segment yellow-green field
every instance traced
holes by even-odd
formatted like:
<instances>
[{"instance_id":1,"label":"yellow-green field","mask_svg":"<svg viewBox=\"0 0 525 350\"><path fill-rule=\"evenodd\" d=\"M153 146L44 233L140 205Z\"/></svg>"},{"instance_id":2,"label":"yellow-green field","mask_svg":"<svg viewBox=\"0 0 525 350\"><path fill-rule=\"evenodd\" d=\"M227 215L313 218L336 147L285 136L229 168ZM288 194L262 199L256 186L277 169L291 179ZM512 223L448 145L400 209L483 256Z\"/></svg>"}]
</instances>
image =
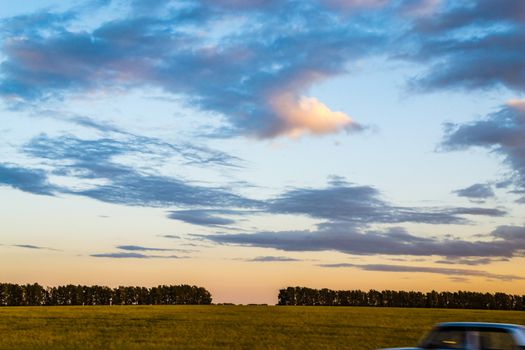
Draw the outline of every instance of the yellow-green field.
<instances>
[{"instance_id":1,"label":"yellow-green field","mask_svg":"<svg viewBox=\"0 0 525 350\"><path fill-rule=\"evenodd\" d=\"M444 321L487 321L525 324L525 312L512 312L465 310L415 309L349 307L292 307L258 306L92 306L88 307L0 307L0 349L209 349L345 349L360 350L391 346L414 345L422 334L434 323Z\"/></svg>"}]
</instances>

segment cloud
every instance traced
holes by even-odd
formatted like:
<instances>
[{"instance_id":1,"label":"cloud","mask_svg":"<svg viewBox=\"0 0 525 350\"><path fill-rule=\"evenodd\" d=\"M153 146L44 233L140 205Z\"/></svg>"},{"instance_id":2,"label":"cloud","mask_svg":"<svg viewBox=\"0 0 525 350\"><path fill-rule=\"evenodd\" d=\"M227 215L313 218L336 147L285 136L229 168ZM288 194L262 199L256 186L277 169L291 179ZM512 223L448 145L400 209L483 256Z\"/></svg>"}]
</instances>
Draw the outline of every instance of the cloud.
<instances>
[{"instance_id":1,"label":"cloud","mask_svg":"<svg viewBox=\"0 0 525 350\"><path fill-rule=\"evenodd\" d=\"M461 88L466 90L505 87L520 92L525 91L525 53L517 43L525 42L525 6L522 0L504 0L495 2L491 0L477 0L466 2L447 2L447 6L441 6L441 10L416 22L408 38L402 57L423 63L427 69L423 74L412 81L412 86L417 89L429 90L455 88Z\"/></svg>"},{"instance_id":2,"label":"cloud","mask_svg":"<svg viewBox=\"0 0 525 350\"><path fill-rule=\"evenodd\" d=\"M334 111L331 107L309 95L311 87L324 80L347 73L349 65L372 55L388 56L421 63L425 71L411 80L411 85L418 90L444 89L459 87L467 89L503 86L522 93L525 88L525 54L519 45L525 38L524 6L522 0L479 0L460 3L443 0L422 0L390 1L385 0L251 1L234 0L169 2L137 0L122 6L111 21L93 22L89 28L74 26L92 11L78 7L63 13L42 12L5 19L1 25L4 61L0 64L0 94L6 101L43 102L97 90L122 91L156 88L182 99L192 108L213 112L225 118L228 123L211 135L227 137L241 135L263 138L309 134L316 135L362 129L345 111Z\"/></svg>"},{"instance_id":3,"label":"cloud","mask_svg":"<svg viewBox=\"0 0 525 350\"><path fill-rule=\"evenodd\" d=\"M341 222L361 226L377 223L383 223L466 224L470 222L464 216L478 216L501 217L507 214L505 210L493 208L467 207L404 207L394 205L384 200L378 190L370 186L362 186L349 183L343 178L331 178L327 186L323 188L296 188L287 190L275 198L264 201L253 200L236 194L225 188L203 187L173 177L157 175L154 170L144 166L139 169L113 160L118 156L138 155L149 160L160 154L163 162L170 153L170 149L151 141L140 142L135 139L113 139L109 138L83 139L71 136L50 137L43 134L34 138L23 147L24 153L45 162L50 175L69 178L78 182L79 186L50 185L46 173L41 170L37 171L38 176L30 176L16 183L7 178L4 183L15 187L15 185L33 193L41 193L43 189L53 189L55 193L79 195L106 202L134 206L163 207L180 206L196 208L170 211L167 217L197 225L224 227L234 224L236 220L230 217L252 215L260 213L304 215L328 221L328 223ZM30 172L19 168L18 173Z\"/></svg>"},{"instance_id":4,"label":"cloud","mask_svg":"<svg viewBox=\"0 0 525 350\"><path fill-rule=\"evenodd\" d=\"M226 209L214 209L210 208L204 209L193 209L170 211L168 215L168 218L185 222L191 224L212 227L219 227L231 229L236 229L235 227L231 226L239 221L239 219L233 219L229 217L240 217L264 213L265 204L262 202L258 202L253 206L255 209L248 210Z\"/></svg>"},{"instance_id":5,"label":"cloud","mask_svg":"<svg viewBox=\"0 0 525 350\"><path fill-rule=\"evenodd\" d=\"M387 5L389 2L389 0L320 0L320 2L336 10L348 11L352 11L364 9L369 9L380 8Z\"/></svg>"},{"instance_id":6,"label":"cloud","mask_svg":"<svg viewBox=\"0 0 525 350\"><path fill-rule=\"evenodd\" d=\"M370 186L362 186L349 183L343 178L331 178L325 188L296 188L288 190L275 198L264 201L253 200L236 194L225 188L199 186L177 178L155 174L154 169L143 165L139 168L119 162L115 158L133 155L150 160L159 155L164 163L170 152L178 153L178 149L172 150L171 145L158 144L157 140L137 140L136 136L125 135L121 138L110 138L82 139L67 135L52 137L42 134L29 141L22 149L24 153L44 163L49 170L45 172L41 170L36 171L37 176L24 177L16 183L7 178L2 183L37 193L42 193L42 189L53 189L54 193L84 196L104 202L134 206L159 207L189 207L193 209L171 210L167 217L192 224L233 229L231 225L237 221L231 217L251 215L262 213L304 215L327 221L323 224L333 227L333 223L345 223L353 227L363 228L371 224L382 223L396 224L408 222L430 224L465 224L470 222L464 216L482 216L499 217L507 215L503 209L471 207L403 207L394 205L384 200L378 190ZM79 185L50 185L47 174L75 180ZM17 173L30 172L20 168Z\"/></svg>"},{"instance_id":7,"label":"cloud","mask_svg":"<svg viewBox=\"0 0 525 350\"><path fill-rule=\"evenodd\" d=\"M488 26L495 23L497 24L506 23L519 25L525 21L525 17L523 14L525 10L525 6L521 0L502 0L496 3L490 0L477 0L469 3L453 3L449 2L446 7L444 5L438 15L432 18L425 18L420 21L417 28L428 33L436 32L441 33L461 29L470 26L478 27L479 26Z\"/></svg>"},{"instance_id":8,"label":"cloud","mask_svg":"<svg viewBox=\"0 0 525 350\"><path fill-rule=\"evenodd\" d=\"M105 253L91 254L90 257L103 258L126 259L183 259L188 257L179 256L171 255L166 256L160 255L149 255L140 253L128 252L116 252L114 253Z\"/></svg>"},{"instance_id":9,"label":"cloud","mask_svg":"<svg viewBox=\"0 0 525 350\"><path fill-rule=\"evenodd\" d=\"M198 186L177 178L155 174L153 169L138 169L131 165L126 165L114 160L115 156L132 155L147 156L148 161L157 156L164 160L171 152L178 154L177 150L148 139L144 140L134 138L121 140L109 138L83 139L72 136L61 136L53 138L43 134L34 138L22 148L28 156L47 161L47 167L53 168L49 171L52 175L69 177L81 182L89 181L89 186L75 188L49 185L47 174L41 170L32 171L5 167L0 168L6 175L0 176L0 182L35 194L50 194L52 189L56 192L84 196L105 202L135 206L163 207L176 206L203 206L244 207L257 206L257 202L232 193L226 189Z\"/></svg>"},{"instance_id":10,"label":"cloud","mask_svg":"<svg viewBox=\"0 0 525 350\"><path fill-rule=\"evenodd\" d=\"M498 261L508 261L508 258L501 258L497 259L489 258L476 258L472 259L466 258L448 258L445 260L440 260L436 261L436 263L443 264L456 265L454 264L465 265L469 265L473 266L480 265L484 265L492 263Z\"/></svg>"},{"instance_id":11,"label":"cloud","mask_svg":"<svg viewBox=\"0 0 525 350\"><path fill-rule=\"evenodd\" d=\"M439 274L449 276L463 276L482 277L493 280L498 280L507 282L511 282L515 280L524 280L525 277L507 274L496 274L483 271L467 269L454 269L433 267L413 266L378 264L371 264L363 265L347 263L338 263L336 264L321 264L317 266L328 268L354 268L369 271L391 272L410 273L424 273Z\"/></svg>"},{"instance_id":12,"label":"cloud","mask_svg":"<svg viewBox=\"0 0 525 350\"><path fill-rule=\"evenodd\" d=\"M275 133L276 137L280 133L284 133L291 137L297 137L308 132L312 134L324 134L333 133L342 130L355 131L362 130L361 126L353 122L349 116L342 112L335 112L331 110L325 105L313 97L305 97L303 96L298 99L293 96L280 93L270 99L270 104L282 123L277 126Z\"/></svg>"},{"instance_id":13,"label":"cloud","mask_svg":"<svg viewBox=\"0 0 525 350\"><path fill-rule=\"evenodd\" d=\"M456 276L457 277L452 276L448 278L451 282L458 283L468 283L469 281L469 279L467 278Z\"/></svg>"},{"instance_id":14,"label":"cloud","mask_svg":"<svg viewBox=\"0 0 525 350\"><path fill-rule=\"evenodd\" d=\"M289 190L269 202L268 211L275 213L300 214L332 221L347 222L357 224L384 223L398 223L409 222L433 224L464 224L468 222L463 216L470 215L501 217L506 215L506 211L500 209L469 207L408 207L396 206L384 200L378 190L373 187L357 185L348 182L343 179L331 179L326 188L298 188Z\"/></svg>"},{"instance_id":15,"label":"cloud","mask_svg":"<svg viewBox=\"0 0 525 350\"><path fill-rule=\"evenodd\" d=\"M219 216L224 214L228 215L235 214L235 212L231 210L209 209L197 209L193 210L185 210L171 211L168 216L170 219L179 220L188 223L196 225L213 226L222 226L231 225L235 223L236 221L232 219L226 218Z\"/></svg>"},{"instance_id":16,"label":"cloud","mask_svg":"<svg viewBox=\"0 0 525 350\"><path fill-rule=\"evenodd\" d=\"M498 111L489 115L485 118L462 124L448 124L446 128L446 133L442 145L444 149L449 151L466 149L472 147L481 147L502 156L505 162L514 172L513 182L517 189L521 191L525 190L525 101L513 101Z\"/></svg>"},{"instance_id":17,"label":"cloud","mask_svg":"<svg viewBox=\"0 0 525 350\"><path fill-rule=\"evenodd\" d=\"M120 245L116 247L117 249L129 251L159 251L163 252L168 251L174 251L174 249L156 248L148 247L133 245Z\"/></svg>"},{"instance_id":18,"label":"cloud","mask_svg":"<svg viewBox=\"0 0 525 350\"><path fill-rule=\"evenodd\" d=\"M26 248L31 249L45 249L45 248L33 245L27 244L17 244L12 246L15 247Z\"/></svg>"},{"instance_id":19,"label":"cloud","mask_svg":"<svg viewBox=\"0 0 525 350\"><path fill-rule=\"evenodd\" d=\"M60 251L58 250L53 248L38 246L30 244L15 244L10 246L14 247L36 250L45 250L56 251Z\"/></svg>"},{"instance_id":20,"label":"cloud","mask_svg":"<svg viewBox=\"0 0 525 350\"><path fill-rule=\"evenodd\" d=\"M160 235L160 237L174 239L181 239L181 236L176 235L172 235L168 234L169 235Z\"/></svg>"},{"instance_id":21,"label":"cloud","mask_svg":"<svg viewBox=\"0 0 525 350\"><path fill-rule=\"evenodd\" d=\"M261 256L250 259L246 259L246 261L251 262L286 262L297 261L301 261L301 260L293 258L280 256Z\"/></svg>"},{"instance_id":22,"label":"cloud","mask_svg":"<svg viewBox=\"0 0 525 350\"><path fill-rule=\"evenodd\" d=\"M41 134L35 137L22 148L25 153L42 158L55 159L60 156L59 152L63 152L63 157L80 159L87 162L94 162L100 157L105 160L115 156L134 153L146 155L151 159L158 159L175 158L187 165L206 166L212 165L221 167L238 168L242 167L243 160L230 154L201 145L193 144L187 142L177 143L169 143L157 138L133 134L120 129L113 125L82 116L74 116L64 120L74 123L83 127L101 132L102 137L91 139L83 139L70 135L64 135L52 138L45 134ZM84 148L85 155L75 151L75 147Z\"/></svg>"},{"instance_id":23,"label":"cloud","mask_svg":"<svg viewBox=\"0 0 525 350\"><path fill-rule=\"evenodd\" d=\"M517 226L511 226L508 225L504 226L500 226L493 231L492 234L495 237L502 240L511 240L517 242L515 243L524 248L525 244L525 227Z\"/></svg>"},{"instance_id":24,"label":"cloud","mask_svg":"<svg viewBox=\"0 0 525 350\"><path fill-rule=\"evenodd\" d=\"M442 256L450 258L474 258L481 257L506 258L525 255L525 236L523 227L509 226L502 226L493 231L485 240L472 241L455 238L440 239L416 236L409 233L403 228L391 228L383 231L371 230L366 230L343 223L320 224L317 230L289 231L271 231L251 233L196 235L202 239L209 240L219 244L230 244L266 248L271 248L286 251L335 251L355 255L397 255L420 256Z\"/></svg>"},{"instance_id":25,"label":"cloud","mask_svg":"<svg viewBox=\"0 0 525 350\"><path fill-rule=\"evenodd\" d=\"M345 72L348 63L367 56L375 50L385 39L376 29L368 28L367 21L359 17L352 21L337 20L337 15L313 2L297 3L275 2L269 7L258 2L253 6L240 6L241 2L224 1L212 7L189 1L160 9L155 17L142 11L139 16L128 15L94 25L93 29L74 30L69 21L86 14L76 13L70 16L53 14L51 19L43 20L36 16L15 17L3 24L3 31L13 34L6 36L2 43L5 59L0 66L0 95L6 99L27 102L52 100L96 90L115 90L126 91L139 88L158 88L173 95L180 96L193 108L217 113L225 117L229 124L230 134L267 138L283 135L297 136L302 133L321 134L360 129L344 112L335 112L323 103L306 95L314 83ZM225 18L235 26L233 31L224 30ZM27 29L24 36L16 33L22 22Z\"/></svg>"},{"instance_id":26,"label":"cloud","mask_svg":"<svg viewBox=\"0 0 525 350\"><path fill-rule=\"evenodd\" d=\"M87 197L105 202L133 206L159 207L182 206L211 206L244 207L254 205L255 202L221 189L198 186L189 184L184 181L165 176L147 175L143 175L130 168L124 168L118 167L116 171L124 171L128 170L127 174L123 174L113 178L104 178L111 182L107 185L102 185L91 189L81 190L72 190L68 193Z\"/></svg>"},{"instance_id":27,"label":"cloud","mask_svg":"<svg viewBox=\"0 0 525 350\"><path fill-rule=\"evenodd\" d=\"M232 11L232 10L241 11L263 11L278 7L281 4L285 2L281 0L253 0L249 1L239 0L201 0L200 3L205 6L215 7L220 9Z\"/></svg>"},{"instance_id":28,"label":"cloud","mask_svg":"<svg viewBox=\"0 0 525 350\"><path fill-rule=\"evenodd\" d=\"M17 165L6 163L0 163L0 185L6 185L20 190L26 192L42 195L52 195L59 189L50 184L44 171L40 169L26 168Z\"/></svg>"},{"instance_id":29,"label":"cloud","mask_svg":"<svg viewBox=\"0 0 525 350\"><path fill-rule=\"evenodd\" d=\"M486 184L473 184L471 186L453 191L453 192L460 197L463 197L475 200L482 200L495 197L495 195L490 185Z\"/></svg>"},{"instance_id":30,"label":"cloud","mask_svg":"<svg viewBox=\"0 0 525 350\"><path fill-rule=\"evenodd\" d=\"M425 16L434 15L440 8L443 3L443 0L406 0L399 3L399 7L398 11L402 14L412 16L419 18Z\"/></svg>"}]
</instances>

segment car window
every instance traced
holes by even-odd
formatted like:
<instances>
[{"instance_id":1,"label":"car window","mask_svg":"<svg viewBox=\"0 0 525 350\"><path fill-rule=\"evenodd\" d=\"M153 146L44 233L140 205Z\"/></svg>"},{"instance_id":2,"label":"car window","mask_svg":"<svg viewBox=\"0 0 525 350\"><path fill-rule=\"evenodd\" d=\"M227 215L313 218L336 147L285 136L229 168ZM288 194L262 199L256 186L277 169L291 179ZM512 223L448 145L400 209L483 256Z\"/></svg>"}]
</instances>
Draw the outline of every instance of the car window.
<instances>
[{"instance_id":1,"label":"car window","mask_svg":"<svg viewBox=\"0 0 525 350\"><path fill-rule=\"evenodd\" d=\"M513 338L512 334L503 330L480 330L479 332L480 342L479 340L481 350L516 350L517 347Z\"/></svg>"},{"instance_id":2,"label":"car window","mask_svg":"<svg viewBox=\"0 0 525 350\"><path fill-rule=\"evenodd\" d=\"M465 349L465 331L458 329L439 329L430 333L428 337L423 342L422 347L426 349Z\"/></svg>"}]
</instances>

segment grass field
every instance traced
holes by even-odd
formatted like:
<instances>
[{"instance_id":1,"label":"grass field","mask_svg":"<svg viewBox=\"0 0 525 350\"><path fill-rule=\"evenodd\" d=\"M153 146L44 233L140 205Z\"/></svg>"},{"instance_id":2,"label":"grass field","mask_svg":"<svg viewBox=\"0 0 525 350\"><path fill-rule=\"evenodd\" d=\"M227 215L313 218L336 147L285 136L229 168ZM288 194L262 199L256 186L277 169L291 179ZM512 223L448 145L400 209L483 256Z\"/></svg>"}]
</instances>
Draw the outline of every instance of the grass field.
<instances>
[{"instance_id":1,"label":"grass field","mask_svg":"<svg viewBox=\"0 0 525 350\"><path fill-rule=\"evenodd\" d=\"M434 323L444 321L479 321L525 323L525 312L480 311L429 309L370 308L360 307L291 307L257 306L92 306L88 307L0 307L0 349L203 349L345 349L360 350L391 346L414 345L422 334Z\"/></svg>"}]
</instances>

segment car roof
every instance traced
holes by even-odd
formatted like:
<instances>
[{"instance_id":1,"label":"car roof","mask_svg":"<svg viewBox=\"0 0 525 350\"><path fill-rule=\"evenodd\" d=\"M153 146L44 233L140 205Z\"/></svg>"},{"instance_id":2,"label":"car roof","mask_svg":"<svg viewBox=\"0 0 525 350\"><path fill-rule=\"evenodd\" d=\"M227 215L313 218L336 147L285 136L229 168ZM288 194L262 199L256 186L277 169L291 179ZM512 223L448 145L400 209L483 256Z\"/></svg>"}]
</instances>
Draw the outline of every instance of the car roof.
<instances>
[{"instance_id":1,"label":"car roof","mask_svg":"<svg viewBox=\"0 0 525 350\"><path fill-rule=\"evenodd\" d=\"M524 330L525 327L521 325L513 324L498 323L478 322L446 322L444 323L440 323L436 326L439 327L465 327L494 328L515 329L519 329Z\"/></svg>"}]
</instances>

